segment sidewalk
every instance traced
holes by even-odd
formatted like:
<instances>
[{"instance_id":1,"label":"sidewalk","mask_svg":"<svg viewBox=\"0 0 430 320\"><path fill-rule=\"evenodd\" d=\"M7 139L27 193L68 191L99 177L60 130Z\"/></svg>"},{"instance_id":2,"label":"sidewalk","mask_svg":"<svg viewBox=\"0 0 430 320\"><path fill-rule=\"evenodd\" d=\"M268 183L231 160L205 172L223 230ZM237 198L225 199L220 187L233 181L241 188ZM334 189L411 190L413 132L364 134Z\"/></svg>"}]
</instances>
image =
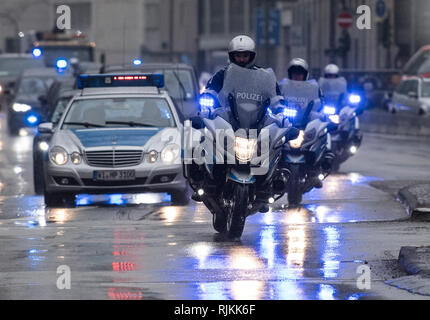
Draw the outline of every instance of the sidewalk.
<instances>
[{"instance_id":1,"label":"sidewalk","mask_svg":"<svg viewBox=\"0 0 430 320\"><path fill-rule=\"evenodd\" d=\"M423 295L430 296L430 245L428 246L419 246L421 247L405 246L401 247L398 258L398 264L410 275L386 281L387 284L406 290L412 293ZM424 214L430 214L430 183L419 183L401 189L398 193L398 197L405 205L410 214L413 216ZM429 245L430 243L430 236L429 238Z\"/></svg>"}]
</instances>

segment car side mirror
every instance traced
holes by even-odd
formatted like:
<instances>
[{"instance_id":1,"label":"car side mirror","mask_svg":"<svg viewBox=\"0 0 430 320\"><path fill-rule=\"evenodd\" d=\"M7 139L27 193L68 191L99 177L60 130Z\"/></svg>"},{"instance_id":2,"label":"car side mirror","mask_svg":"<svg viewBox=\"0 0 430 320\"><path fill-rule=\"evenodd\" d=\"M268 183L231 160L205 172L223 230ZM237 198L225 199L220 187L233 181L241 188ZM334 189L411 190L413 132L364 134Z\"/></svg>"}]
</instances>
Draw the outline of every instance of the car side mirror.
<instances>
[{"instance_id":1,"label":"car side mirror","mask_svg":"<svg viewBox=\"0 0 430 320\"><path fill-rule=\"evenodd\" d=\"M291 127L287 133L286 136L287 141L293 140L297 139L300 133L300 130L294 127Z\"/></svg>"},{"instance_id":2,"label":"car side mirror","mask_svg":"<svg viewBox=\"0 0 430 320\"><path fill-rule=\"evenodd\" d=\"M415 99L419 98L418 97L418 96L417 92L411 91L409 92L408 93L408 97Z\"/></svg>"},{"instance_id":3,"label":"car side mirror","mask_svg":"<svg viewBox=\"0 0 430 320\"><path fill-rule=\"evenodd\" d=\"M47 97L44 95L42 95L38 97L38 99L44 106L47 102Z\"/></svg>"},{"instance_id":4,"label":"car side mirror","mask_svg":"<svg viewBox=\"0 0 430 320\"><path fill-rule=\"evenodd\" d=\"M38 129L39 133L53 133L54 124L50 122L47 122L39 124Z\"/></svg>"}]
</instances>

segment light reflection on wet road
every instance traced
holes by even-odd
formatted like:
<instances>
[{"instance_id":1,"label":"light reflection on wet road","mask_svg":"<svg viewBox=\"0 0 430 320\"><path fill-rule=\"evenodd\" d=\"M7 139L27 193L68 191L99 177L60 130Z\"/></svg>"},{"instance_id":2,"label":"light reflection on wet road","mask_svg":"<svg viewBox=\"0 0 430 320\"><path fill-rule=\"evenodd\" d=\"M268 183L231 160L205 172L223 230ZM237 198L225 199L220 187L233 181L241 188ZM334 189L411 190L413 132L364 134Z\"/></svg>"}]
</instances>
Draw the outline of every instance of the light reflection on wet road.
<instances>
[{"instance_id":1,"label":"light reflection on wet road","mask_svg":"<svg viewBox=\"0 0 430 320\"><path fill-rule=\"evenodd\" d=\"M371 240L360 237L359 231L352 232L346 227L352 223L364 228L370 221L398 220L407 218L404 208L388 195L369 186L369 182L380 178L351 171L334 175L328 178L323 189L313 191L305 196L303 208L287 209L285 198L278 201L268 213L248 217L244 234L240 242L232 242L215 233L211 226L211 216L203 205L192 203L186 207L171 206L167 203L157 204L146 195L136 203L136 197L93 198L79 197L79 207L72 209L45 209L42 197L32 195L31 137L10 138L2 134L0 152L1 163L0 174L0 239L2 243L0 266L0 299L231 299L346 299L379 298L378 293L357 289L356 283L358 266L366 263L367 249ZM72 271L72 290L56 289L57 269L59 265L68 265Z\"/></svg>"}]
</instances>

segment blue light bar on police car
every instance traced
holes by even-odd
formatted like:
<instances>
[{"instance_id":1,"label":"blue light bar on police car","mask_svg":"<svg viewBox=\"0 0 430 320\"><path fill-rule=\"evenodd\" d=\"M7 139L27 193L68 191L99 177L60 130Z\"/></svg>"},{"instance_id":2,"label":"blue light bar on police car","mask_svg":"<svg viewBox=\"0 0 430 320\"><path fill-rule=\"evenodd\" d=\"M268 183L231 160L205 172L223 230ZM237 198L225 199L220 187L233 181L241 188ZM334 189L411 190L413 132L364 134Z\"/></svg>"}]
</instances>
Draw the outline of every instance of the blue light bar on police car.
<instances>
[{"instance_id":1,"label":"blue light bar on police car","mask_svg":"<svg viewBox=\"0 0 430 320\"><path fill-rule=\"evenodd\" d=\"M78 78L78 89L89 88L118 87L129 87L131 86L136 87L145 86L161 88L164 87L164 76L161 74L123 74L119 75L115 74L96 74L92 75L80 75Z\"/></svg>"}]
</instances>

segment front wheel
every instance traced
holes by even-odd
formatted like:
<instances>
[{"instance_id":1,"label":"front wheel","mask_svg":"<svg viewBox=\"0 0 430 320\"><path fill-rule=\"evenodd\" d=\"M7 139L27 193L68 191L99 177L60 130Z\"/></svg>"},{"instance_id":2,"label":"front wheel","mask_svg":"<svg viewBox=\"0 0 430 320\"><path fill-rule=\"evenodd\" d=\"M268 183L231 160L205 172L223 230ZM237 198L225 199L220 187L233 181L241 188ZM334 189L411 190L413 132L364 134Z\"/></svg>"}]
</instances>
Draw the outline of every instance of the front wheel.
<instances>
[{"instance_id":1,"label":"front wheel","mask_svg":"<svg viewBox=\"0 0 430 320\"><path fill-rule=\"evenodd\" d=\"M297 206L301 204L302 200L302 189L300 181L300 170L299 166L292 166L290 169L291 173L290 180L289 179L288 198L288 202L289 206Z\"/></svg>"},{"instance_id":2,"label":"front wheel","mask_svg":"<svg viewBox=\"0 0 430 320\"><path fill-rule=\"evenodd\" d=\"M230 207L228 211L226 227L226 230L230 238L240 238L243 232L248 211L249 185L238 184L236 182L233 186L232 198Z\"/></svg>"}]
</instances>

